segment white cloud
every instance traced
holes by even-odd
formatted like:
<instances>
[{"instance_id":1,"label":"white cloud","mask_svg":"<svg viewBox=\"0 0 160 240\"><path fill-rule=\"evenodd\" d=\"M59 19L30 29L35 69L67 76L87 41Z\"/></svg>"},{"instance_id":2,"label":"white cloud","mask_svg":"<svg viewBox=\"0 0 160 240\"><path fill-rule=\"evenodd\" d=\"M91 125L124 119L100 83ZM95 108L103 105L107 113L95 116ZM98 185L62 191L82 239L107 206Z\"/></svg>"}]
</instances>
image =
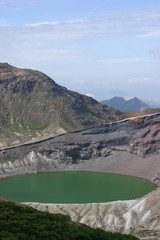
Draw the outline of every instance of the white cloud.
<instances>
[{"instance_id":1,"label":"white cloud","mask_svg":"<svg viewBox=\"0 0 160 240\"><path fill-rule=\"evenodd\" d=\"M0 54L1 58L5 58L12 59L17 59L20 61L29 61L46 62L50 61L62 63L62 62L71 63L75 63L82 64L80 63L93 64L115 64L141 62L147 61L146 59L137 57L117 56L112 57L106 53L99 53L89 49L72 47L72 43L74 43L78 40L85 38L85 36L73 30L68 31L58 24L58 26L52 26L48 28L28 27L24 28L6 29L0 29L2 38L0 38ZM71 48L66 45L71 44ZM79 80L82 81L82 79Z\"/></svg>"},{"instance_id":2,"label":"white cloud","mask_svg":"<svg viewBox=\"0 0 160 240\"><path fill-rule=\"evenodd\" d=\"M136 11L138 12L131 12L130 14L131 16L136 18L139 19L140 17L140 20L147 19L159 19L160 17L160 12L158 11L140 11L142 12L138 11L140 12Z\"/></svg>"},{"instance_id":3,"label":"white cloud","mask_svg":"<svg viewBox=\"0 0 160 240\"><path fill-rule=\"evenodd\" d=\"M1 58L6 58L14 60L17 59L20 61L24 60L42 62L48 62L46 61L73 63L84 64L93 63L94 65L99 64L120 64L140 63L150 61L148 58L139 57L131 53L127 55L115 52L113 55L105 51L103 52L94 51L90 46L85 46L85 40L101 38L105 39L109 36L116 36L114 35L123 33L123 37L126 34L138 35L143 34L147 36L150 32L155 32L158 37L160 26L160 12L136 12L123 15L118 14L116 15L111 14L103 17L95 17L85 20L54 22L47 21L31 23L21 28L6 28L0 29L1 38L0 39L0 54ZM7 21L2 19L0 22L0 26L3 27L7 26ZM158 49L153 51L153 53L158 59L160 54ZM38 1L32 1L24 0L26 2L35 3ZM139 80L131 79L129 82L141 81ZM97 81L101 81L101 79L97 79ZM0 1L0 3L4 2L6 1Z\"/></svg>"},{"instance_id":4,"label":"white cloud","mask_svg":"<svg viewBox=\"0 0 160 240\"><path fill-rule=\"evenodd\" d=\"M102 33L102 36L107 37L104 35L109 34L107 30L99 19L100 23L97 22L97 20L91 22L91 21L59 22L53 22L51 23L47 21L43 22L36 23L32 25L22 28L6 28L0 29L1 33L0 44L0 54L1 58L16 59L20 61L24 60L42 62L46 62L50 61L62 63L63 62L69 63L88 64L118 64L144 62L148 61L148 59L139 57L129 56L121 56L120 54L116 54L113 56L104 51L104 53L95 51L85 47L83 47L83 41L87 39L88 40L93 37L100 36ZM8 24L5 21L0 21L0 25ZM77 46L80 46L80 48L73 46L78 42ZM98 23L100 26L102 27L98 27ZM82 47L81 44L81 39L82 41Z\"/></svg>"},{"instance_id":5,"label":"white cloud","mask_svg":"<svg viewBox=\"0 0 160 240\"><path fill-rule=\"evenodd\" d=\"M160 37L160 30L154 30L156 31L151 31L143 34L139 34L139 37L147 38Z\"/></svg>"},{"instance_id":6,"label":"white cloud","mask_svg":"<svg viewBox=\"0 0 160 240\"><path fill-rule=\"evenodd\" d=\"M112 14L101 17L93 17L87 20L83 20L60 22L51 22L47 21L34 23L30 24L27 24L27 26L34 27L38 27L42 26L47 28L48 27L55 27L56 32L59 28L60 28L69 33L73 32L79 36L89 35L96 34L102 34L125 33L134 34L136 35L146 37L155 37L160 34L159 27L160 29L160 13L158 12L138 12L134 13L129 13L125 15L116 15Z\"/></svg>"},{"instance_id":7,"label":"white cloud","mask_svg":"<svg viewBox=\"0 0 160 240\"><path fill-rule=\"evenodd\" d=\"M144 77L142 78L132 78L128 79L128 83L132 84L143 83L152 82L152 79L148 77Z\"/></svg>"},{"instance_id":8,"label":"white cloud","mask_svg":"<svg viewBox=\"0 0 160 240\"><path fill-rule=\"evenodd\" d=\"M127 94L129 93L127 93L122 91L116 90L117 91L113 91L109 93L109 98L118 97L123 97L124 99L128 100L134 97Z\"/></svg>"},{"instance_id":9,"label":"white cloud","mask_svg":"<svg viewBox=\"0 0 160 240\"><path fill-rule=\"evenodd\" d=\"M43 22L39 22L31 24L26 24L26 27L40 27L46 25L56 25L59 23L57 22L51 22L45 21Z\"/></svg>"},{"instance_id":10,"label":"white cloud","mask_svg":"<svg viewBox=\"0 0 160 240\"><path fill-rule=\"evenodd\" d=\"M105 86L110 84L110 82L106 80L97 80L99 81L95 81L94 84L94 85L98 85L96 86L100 85L104 85Z\"/></svg>"},{"instance_id":11,"label":"white cloud","mask_svg":"<svg viewBox=\"0 0 160 240\"><path fill-rule=\"evenodd\" d=\"M90 93L86 93L85 95L89 97L95 98L94 97L96 96L94 94Z\"/></svg>"},{"instance_id":12,"label":"white cloud","mask_svg":"<svg viewBox=\"0 0 160 240\"><path fill-rule=\"evenodd\" d=\"M76 77L75 79L71 80L71 85L77 85L75 86L79 85L77 86L84 85L85 85L88 80L86 79Z\"/></svg>"}]
</instances>

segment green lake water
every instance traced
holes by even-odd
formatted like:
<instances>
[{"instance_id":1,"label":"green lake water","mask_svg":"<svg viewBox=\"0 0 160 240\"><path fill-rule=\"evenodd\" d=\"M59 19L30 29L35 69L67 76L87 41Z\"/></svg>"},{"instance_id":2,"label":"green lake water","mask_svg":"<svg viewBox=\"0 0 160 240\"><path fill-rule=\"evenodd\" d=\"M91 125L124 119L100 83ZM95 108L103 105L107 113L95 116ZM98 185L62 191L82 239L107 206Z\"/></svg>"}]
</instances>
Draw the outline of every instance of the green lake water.
<instances>
[{"instance_id":1,"label":"green lake water","mask_svg":"<svg viewBox=\"0 0 160 240\"><path fill-rule=\"evenodd\" d=\"M118 200L129 200L141 197L157 188L153 184L143 179L121 175L100 173L90 172L59 172L57 173L47 173L37 174L18 176L5 180L0 181L0 196L2 196L16 201L23 202L30 202L53 203L85 203L102 202L106 202Z\"/></svg>"}]
</instances>

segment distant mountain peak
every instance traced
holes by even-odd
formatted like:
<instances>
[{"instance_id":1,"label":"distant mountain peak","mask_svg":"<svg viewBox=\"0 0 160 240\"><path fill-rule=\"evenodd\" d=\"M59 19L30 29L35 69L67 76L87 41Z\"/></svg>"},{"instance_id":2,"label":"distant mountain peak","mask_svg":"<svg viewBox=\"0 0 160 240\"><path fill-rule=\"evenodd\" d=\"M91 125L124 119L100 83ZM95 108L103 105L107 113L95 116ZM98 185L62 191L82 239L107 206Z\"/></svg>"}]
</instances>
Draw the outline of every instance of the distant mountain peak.
<instances>
[{"instance_id":1,"label":"distant mountain peak","mask_svg":"<svg viewBox=\"0 0 160 240\"><path fill-rule=\"evenodd\" d=\"M101 103L114 108L123 112L135 112L145 109L149 108L149 106L145 103L142 101L137 97L131 98L133 99L126 100L122 97L114 97L108 100L103 100Z\"/></svg>"},{"instance_id":2,"label":"distant mountain peak","mask_svg":"<svg viewBox=\"0 0 160 240\"><path fill-rule=\"evenodd\" d=\"M125 102L125 99L124 98L119 96L116 96L111 99L118 100L124 100Z\"/></svg>"}]
</instances>

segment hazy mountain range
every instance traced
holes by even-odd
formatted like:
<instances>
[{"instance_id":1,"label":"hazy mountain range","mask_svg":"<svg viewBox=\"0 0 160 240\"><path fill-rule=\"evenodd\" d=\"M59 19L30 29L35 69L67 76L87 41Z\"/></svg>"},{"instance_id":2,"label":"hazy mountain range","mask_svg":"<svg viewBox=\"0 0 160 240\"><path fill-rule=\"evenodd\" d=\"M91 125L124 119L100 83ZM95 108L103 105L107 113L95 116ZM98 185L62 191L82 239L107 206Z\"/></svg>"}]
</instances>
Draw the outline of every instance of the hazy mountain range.
<instances>
[{"instance_id":1,"label":"hazy mountain range","mask_svg":"<svg viewBox=\"0 0 160 240\"><path fill-rule=\"evenodd\" d=\"M148 104L139 99L140 98L135 97L129 100L126 100L122 97L114 97L108 100L105 100L101 101L102 104L112 107L119 110L123 112L135 112L140 111L144 109L148 109L154 107L159 107L157 106L153 106L153 105L151 106L148 102Z\"/></svg>"}]
</instances>

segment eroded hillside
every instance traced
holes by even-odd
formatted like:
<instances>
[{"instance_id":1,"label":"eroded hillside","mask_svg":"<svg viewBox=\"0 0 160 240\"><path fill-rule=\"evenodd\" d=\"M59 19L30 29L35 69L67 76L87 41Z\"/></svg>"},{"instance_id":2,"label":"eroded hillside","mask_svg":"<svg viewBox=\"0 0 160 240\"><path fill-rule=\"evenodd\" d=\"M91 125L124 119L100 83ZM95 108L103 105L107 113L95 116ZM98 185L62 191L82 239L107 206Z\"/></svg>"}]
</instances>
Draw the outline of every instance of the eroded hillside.
<instances>
[{"instance_id":1,"label":"eroded hillside","mask_svg":"<svg viewBox=\"0 0 160 240\"><path fill-rule=\"evenodd\" d=\"M135 234L142 239L160 239L160 211L159 213L160 205L160 188L142 198L134 200L128 201L119 201L107 203L102 203L80 204L52 204L30 203L26 203L26 204L35 208L42 211L48 211L52 213L60 213L70 215L73 221L77 221L81 223L85 224L93 228L100 228L106 231L120 232L127 233Z\"/></svg>"}]
</instances>

